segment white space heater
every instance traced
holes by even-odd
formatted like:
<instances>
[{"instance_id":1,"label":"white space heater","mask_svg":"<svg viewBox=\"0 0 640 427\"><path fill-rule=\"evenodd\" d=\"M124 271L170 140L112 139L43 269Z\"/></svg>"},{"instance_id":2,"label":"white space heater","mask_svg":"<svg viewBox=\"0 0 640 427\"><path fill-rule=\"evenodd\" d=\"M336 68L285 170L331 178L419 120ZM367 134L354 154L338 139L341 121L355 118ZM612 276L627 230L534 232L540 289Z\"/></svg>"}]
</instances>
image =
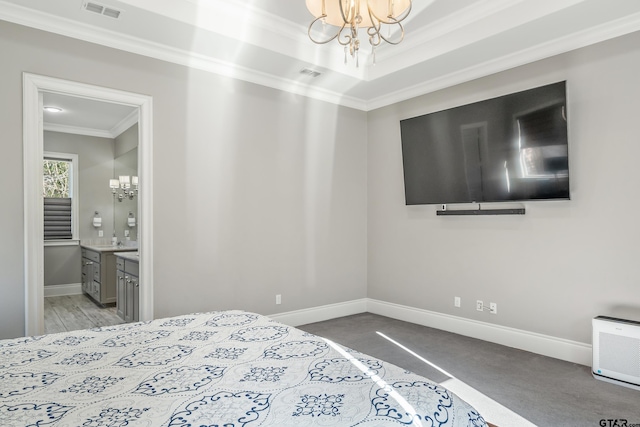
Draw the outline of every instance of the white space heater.
<instances>
[{"instance_id":1,"label":"white space heater","mask_svg":"<svg viewBox=\"0 0 640 427\"><path fill-rule=\"evenodd\" d=\"M603 316L598 316L592 320L593 332L593 356L592 373L596 379L640 390L640 322L633 321Z\"/></svg>"}]
</instances>

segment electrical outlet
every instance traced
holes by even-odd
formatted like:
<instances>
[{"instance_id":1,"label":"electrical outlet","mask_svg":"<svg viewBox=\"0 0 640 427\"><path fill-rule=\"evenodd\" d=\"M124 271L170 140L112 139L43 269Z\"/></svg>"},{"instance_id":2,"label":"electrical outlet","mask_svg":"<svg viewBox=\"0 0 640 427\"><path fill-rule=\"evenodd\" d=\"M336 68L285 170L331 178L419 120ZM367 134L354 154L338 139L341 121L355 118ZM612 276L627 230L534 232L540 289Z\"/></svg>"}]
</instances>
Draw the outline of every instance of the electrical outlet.
<instances>
[{"instance_id":1,"label":"electrical outlet","mask_svg":"<svg viewBox=\"0 0 640 427\"><path fill-rule=\"evenodd\" d=\"M478 300L477 299L476 306L477 311L483 311L484 307L483 302L484 301Z\"/></svg>"},{"instance_id":2,"label":"electrical outlet","mask_svg":"<svg viewBox=\"0 0 640 427\"><path fill-rule=\"evenodd\" d=\"M98 237L103 237L104 235L104 234L103 230L98 230Z\"/></svg>"},{"instance_id":3,"label":"electrical outlet","mask_svg":"<svg viewBox=\"0 0 640 427\"><path fill-rule=\"evenodd\" d=\"M490 302L490 313L493 314L497 314L497 303Z\"/></svg>"},{"instance_id":4,"label":"electrical outlet","mask_svg":"<svg viewBox=\"0 0 640 427\"><path fill-rule=\"evenodd\" d=\"M125 237L129 237L129 232L130 234L129 230L124 230L124 235Z\"/></svg>"},{"instance_id":5,"label":"electrical outlet","mask_svg":"<svg viewBox=\"0 0 640 427\"><path fill-rule=\"evenodd\" d=\"M276 305L280 305L281 303L281 296L282 295L278 294L276 296Z\"/></svg>"},{"instance_id":6,"label":"electrical outlet","mask_svg":"<svg viewBox=\"0 0 640 427\"><path fill-rule=\"evenodd\" d=\"M455 298L454 296L454 306L457 307L461 307L461 298L456 296Z\"/></svg>"}]
</instances>

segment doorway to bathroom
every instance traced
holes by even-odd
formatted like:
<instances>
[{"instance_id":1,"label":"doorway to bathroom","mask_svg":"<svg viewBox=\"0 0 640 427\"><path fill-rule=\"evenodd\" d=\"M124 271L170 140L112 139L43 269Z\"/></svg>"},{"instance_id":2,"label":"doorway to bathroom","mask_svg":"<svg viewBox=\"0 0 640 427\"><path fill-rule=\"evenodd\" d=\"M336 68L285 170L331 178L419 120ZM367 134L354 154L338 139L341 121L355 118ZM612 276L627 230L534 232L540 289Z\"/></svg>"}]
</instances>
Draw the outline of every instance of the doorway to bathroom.
<instances>
[{"instance_id":1,"label":"doorway to bathroom","mask_svg":"<svg viewBox=\"0 0 640 427\"><path fill-rule=\"evenodd\" d=\"M115 232L123 234L118 242L123 245L130 241L131 233L135 232L140 267L139 312L140 320L151 320L153 316L153 264L152 227L153 223L152 200L152 99L148 96L26 73L23 77L24 192L25 196L24 217L25 261L25 335L38 335L44 333L45 260L44 247L45 238L42 232L44 220L43 183L44 135L45 129L43 108L46 100L61 96L81 102L93 102L108 107L129 109L132 113L129 120L138 124L128 132L136 134L138 145L136 149L136 179L139 191L128 210L124 215L135 218L135 226L119 230L115 223L117 215L115 207L117 203L108 179L104 183L104 192L115 208L110 211L102 204L100 209L113 220L113 225L108 225L107 221L96 228L94 216L105 220L96 207L91 213L91 218L87 218L87 213L77 214L75 227L94 227L85 232L85 236L96 237L87 243L102 244L100 237L110 240ZM80 232L60 246L73 250L80 251ZM78 264L67 269L75 274L82 267ZM129 129L134 127L129 123L122 125ZM92 201L95 206L101 205L99 201ZM125 154L130 150L119 149ZM128 218L128 225L134 223ZM117 164L114 156L112 164ZM88 312L89 317L96 315Z\"/></svg>"}]
</instances>

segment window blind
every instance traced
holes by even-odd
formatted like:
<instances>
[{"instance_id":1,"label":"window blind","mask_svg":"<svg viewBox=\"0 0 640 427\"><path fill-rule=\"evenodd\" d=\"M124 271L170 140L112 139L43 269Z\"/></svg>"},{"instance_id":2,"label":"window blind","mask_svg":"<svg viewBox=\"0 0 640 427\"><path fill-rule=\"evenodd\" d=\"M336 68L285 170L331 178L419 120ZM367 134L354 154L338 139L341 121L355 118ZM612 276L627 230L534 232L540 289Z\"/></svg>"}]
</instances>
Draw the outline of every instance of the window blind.
<instances>
[{"instance_id":1,"label":"window blind","mask_svg":"<svg viewBox=\"0 0 640 427\"><path fill-rule=\"evenodd\" d=\"M72 239L72 218L71 214L72 198L52 198L44 197L44 240Z\"/></svg>"}]
</instances>

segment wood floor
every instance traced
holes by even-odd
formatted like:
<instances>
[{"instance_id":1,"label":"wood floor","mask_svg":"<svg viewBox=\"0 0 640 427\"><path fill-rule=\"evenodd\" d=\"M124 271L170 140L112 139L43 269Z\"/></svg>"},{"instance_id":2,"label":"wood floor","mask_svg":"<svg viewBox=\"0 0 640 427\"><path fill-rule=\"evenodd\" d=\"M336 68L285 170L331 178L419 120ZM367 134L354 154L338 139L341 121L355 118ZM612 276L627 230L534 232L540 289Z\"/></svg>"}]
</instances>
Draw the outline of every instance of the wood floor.
<instances>
[{"instance_id":1,"label":"wood floor","mask_svg":"<svg viewBox=\"0 0 640 427\"><path fill-rule=\"evenodd\" d=\"M72 295L68 296L48 297L44 298L44 321L46 334L92 328L97 327L114 325L124 323L116 314L116 306L110 306L103 308L96 304L87 295Z\"/></svg>"}]
</instances>

